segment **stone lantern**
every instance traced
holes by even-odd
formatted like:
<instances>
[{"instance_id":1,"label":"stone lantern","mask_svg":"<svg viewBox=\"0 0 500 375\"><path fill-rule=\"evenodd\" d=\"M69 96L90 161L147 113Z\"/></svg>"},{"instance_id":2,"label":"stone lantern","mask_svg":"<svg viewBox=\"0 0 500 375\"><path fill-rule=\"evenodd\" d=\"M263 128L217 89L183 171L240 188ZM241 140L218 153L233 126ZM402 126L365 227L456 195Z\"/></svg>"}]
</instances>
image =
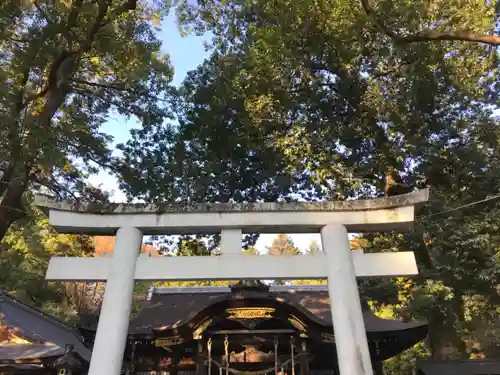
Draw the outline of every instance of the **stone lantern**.
<instances>
[{"instance_id":1,"label":"stone lantern","mask_svg":"<svg viewBox=\"0 0 500 375\"><path fill-rule=\"evenodd\" d=\"M74 345L66 345L64 355L54 361L54 366L56 369L58 375L78 375L81 370L83 366L82 362L78 359L76 354L74 352Z\"/></svg>"}]
</instances>

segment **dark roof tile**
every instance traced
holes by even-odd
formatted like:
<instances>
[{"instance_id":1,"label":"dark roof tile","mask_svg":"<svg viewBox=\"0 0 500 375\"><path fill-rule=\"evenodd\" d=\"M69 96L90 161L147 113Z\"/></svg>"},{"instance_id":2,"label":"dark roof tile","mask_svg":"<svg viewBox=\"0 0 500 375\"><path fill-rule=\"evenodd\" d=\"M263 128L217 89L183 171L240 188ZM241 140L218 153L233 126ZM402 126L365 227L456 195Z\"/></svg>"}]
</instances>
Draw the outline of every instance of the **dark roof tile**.
<instances>
[{"instance_id":1,"label":"dark roof tile","mask_svg":"<svg viewBox=\"0 0 500 375\"><path fill-rule=\"evenodd\" d=\"M38 359L51 357L58 356L64 354L64 350L56 345L36 344L2 344L0 347L0 361L5 360L17 360Z\"/></svg>"},{"instance_id":2,"label":"dark roof tile","mask_svg":"<svg viewBox=\"0 0 500 375\"><path fill-rule=\"evenodd\" d=\"M206 288L162 288L154 291L149 299L145 301L139 313L132 321L129 328L129 334L145 334L150 333L152 329L184 323L212 304L226 298L231 298L231 293L229 288L220 287ZM292 285L278 288L272 288L267 295L271 298L282 298L284 302L304 308L316 321L325 326L332 326L332 322L330 308L328 292L325 285L320 285L310 288ZM368 332L397 331L425 325L425 323L417 322L406 323L398 320L384 319L378 317L369 310L364 311L366 331Z\"/></svg>"},{"instance_id":3,"label":"dark roof tile","mask_svg":"<svg viewBox=\"0 0 500 375\"><path fill-rule=\"evenodd\" d=\"M25 304L6 293L0 292L0 313L2 324L6 325L11 328L16 328L20 330L23 336L42 342L54 344L61 348L63 352L65 345L70 344L74 346L75 350L84 360L89 361L91 356L91 352L82 342L74 329L54 318L40 311Z\"/></svg>"}]
</instances>

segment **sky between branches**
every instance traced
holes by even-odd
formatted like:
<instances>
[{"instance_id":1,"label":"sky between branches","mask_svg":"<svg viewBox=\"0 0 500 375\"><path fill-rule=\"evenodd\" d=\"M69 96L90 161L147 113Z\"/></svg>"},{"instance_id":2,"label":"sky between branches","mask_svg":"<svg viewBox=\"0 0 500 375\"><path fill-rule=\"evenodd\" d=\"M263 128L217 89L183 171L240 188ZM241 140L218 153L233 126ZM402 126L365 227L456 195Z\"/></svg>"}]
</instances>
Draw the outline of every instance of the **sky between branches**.
<instances>
[{"instance_id":1,"label":"sky between branches","mask_svg":"<svg viewBox=\"0 0 500 375\"><path fill-rule=\"evenodd\" d=\"M189 71L195 69L209 54L205 51L204 42L209 40L209 35L202 36L190 35L185 37L181 36L178 30L175 14L171 13L161 25L161 30L159 36L163 43L162 50L168 53L175 71L173 83L178 86L180 85ZM130 130L139 125L137 121L132 118L128 119L116 114L103 126L102 131L113 136L114 140L113 146L120 143L124 143L130 138ZM125 195L119 190L116 179L107 172L103 171L90 179L93 185L101 185L105 190L113 192L112 197L112 201L118 202L125 201ZM318 234L291 234L292 239L297 247L302 250L308 247L311 241L316 239L320 244L320 239ZM263 251L265 247L270 245L275 234L266 234L261 236L256 246L259 251Z\"/></svg>"}]
</instances>

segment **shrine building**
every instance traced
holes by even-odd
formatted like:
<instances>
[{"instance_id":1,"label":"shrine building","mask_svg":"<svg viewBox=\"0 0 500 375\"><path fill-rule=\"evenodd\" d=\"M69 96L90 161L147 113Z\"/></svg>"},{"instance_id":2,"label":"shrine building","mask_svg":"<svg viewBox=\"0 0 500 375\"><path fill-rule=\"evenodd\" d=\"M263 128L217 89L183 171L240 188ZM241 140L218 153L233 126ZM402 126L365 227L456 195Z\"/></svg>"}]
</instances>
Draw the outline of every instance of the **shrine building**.
<instances>
[{"instance_id":1,"label":"shrine building","mask_svg":"<svg viewBox=\"0 0 500 375\"><path fill-rule=\"evenodd\" d=\"M257 281L241 281L231 286L214 287L151 288L141 310L130 322L124 365L129 373L140 375L161 374L190 375L262 375L266 374L309 375L337 375L338 371L335 353L335 339L331 317L327 285L270 285ZM420 322L405 322L379 318L366 307L363 314L375 374L382 375L382 362L409 348L426 337L428 324ZM81 329L88 342L93 340L94 331Z\"/></svg>"},{"instance_id":2,"label":"shrine building","mask_svg":"<svg viewBox=\"0 0 500 375\"><path fill-rule=\"evenodd\" d=\"M216 287L150 288L139 312L130 322L122 370L122 375L273 375L338 375L333 326L331 319L327 285L269 285L256 281L241 281L231 286ZM0 333L0 375L87 375L96 329L69 326L23 303L6 293L1 293L0 302L1 328ZM374 374L383 375L382 362L409 348L426 337L427 325L423 322L404 322L397 320L379 318L365 306L363 314ZM462 361L418 361L417 375L500 375L500 361L492 359Z\"/></svg>"}]
</instances>

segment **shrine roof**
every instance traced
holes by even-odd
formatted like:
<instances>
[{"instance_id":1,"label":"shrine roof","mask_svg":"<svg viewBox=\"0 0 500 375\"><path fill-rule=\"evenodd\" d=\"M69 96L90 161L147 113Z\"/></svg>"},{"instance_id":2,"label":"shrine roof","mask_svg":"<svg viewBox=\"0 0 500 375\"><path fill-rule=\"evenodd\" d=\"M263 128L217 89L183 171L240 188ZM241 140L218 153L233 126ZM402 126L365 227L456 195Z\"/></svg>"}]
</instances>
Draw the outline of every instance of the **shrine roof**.
<instances>
[{"instance_id":1,"label":"shrine roof","mask_svg":"<svg viewBox=\"0 0 500 375\"><path fill-rule=\"evenodd\" d=\"M35 203L39 208L54 210L101 214L148 214L181 213L230 212L267 212L322 211L354 211L388 209L406 206L419 206L427 202L429 195L429 189L423 189L406 194L389 197L384 197L372 199L336 201L306 202L267 202L251 203L247 202L237 203L160 203L155 204L139 203L110 203L76 202L57 200L47 196L41 195L36 196Z\"/></svg>"},{"instance_id":2,"label":"shrine roof","mask_svg":"<svg viewBox=\"0 0 500 375\"><path fill-rule=\"evenodd\" d=\"M332 323L327 285L271 285L268 290L259 292L250 290L244 293L237 293L229 287L196 287L174 288L151 288L147 298L138 314L132 321L129 328L129 334L147 334L160 327L173 326L180 326L187 323L195 316L212 305L226 298L239 300L247 298L266 298L275 299L297 307L306 312L313 320L326 327L331 327ZM364 313L366 332L391 332L426 326L426 323L418 322L403 322L399 320L383 319L376 316L371 310L367 309Z\"/></svg>"},{"instance_id":3,"label":"shrine roof","mask_svg":"<svg viewBox=\"0 0 500 375\"><path fill-rule=\"evenodd\" d=\"M61 348L56 345L38 344L2 344L0 347L0 361L14 361L46 358L60 356L64 354L65 350Z\"/></svg>"},{"instance_id":4,"label":"shrine roof","mask_svg":"<svg viewBox=\"0 0 500 375\"><path fill-rule=\"evenodd\" d=\"M46 351L52 355L56 355L58 347L62 355L64 352L65 345L73 345L76 351L84 360L89 361L91 356L91 352L81 341L79 335L75 329L33 307L27 305L10 295L4 292L0 291L0 321L9 328L15 328L24 339L40 343L41 345L28 344L19 346L19 353L15 352L14 346L6 349L13 351L11 354L20 353L26 351L36 350L39 354ZM31 349L27 348L31 345Z\"/></svg>"}]
</instances>

